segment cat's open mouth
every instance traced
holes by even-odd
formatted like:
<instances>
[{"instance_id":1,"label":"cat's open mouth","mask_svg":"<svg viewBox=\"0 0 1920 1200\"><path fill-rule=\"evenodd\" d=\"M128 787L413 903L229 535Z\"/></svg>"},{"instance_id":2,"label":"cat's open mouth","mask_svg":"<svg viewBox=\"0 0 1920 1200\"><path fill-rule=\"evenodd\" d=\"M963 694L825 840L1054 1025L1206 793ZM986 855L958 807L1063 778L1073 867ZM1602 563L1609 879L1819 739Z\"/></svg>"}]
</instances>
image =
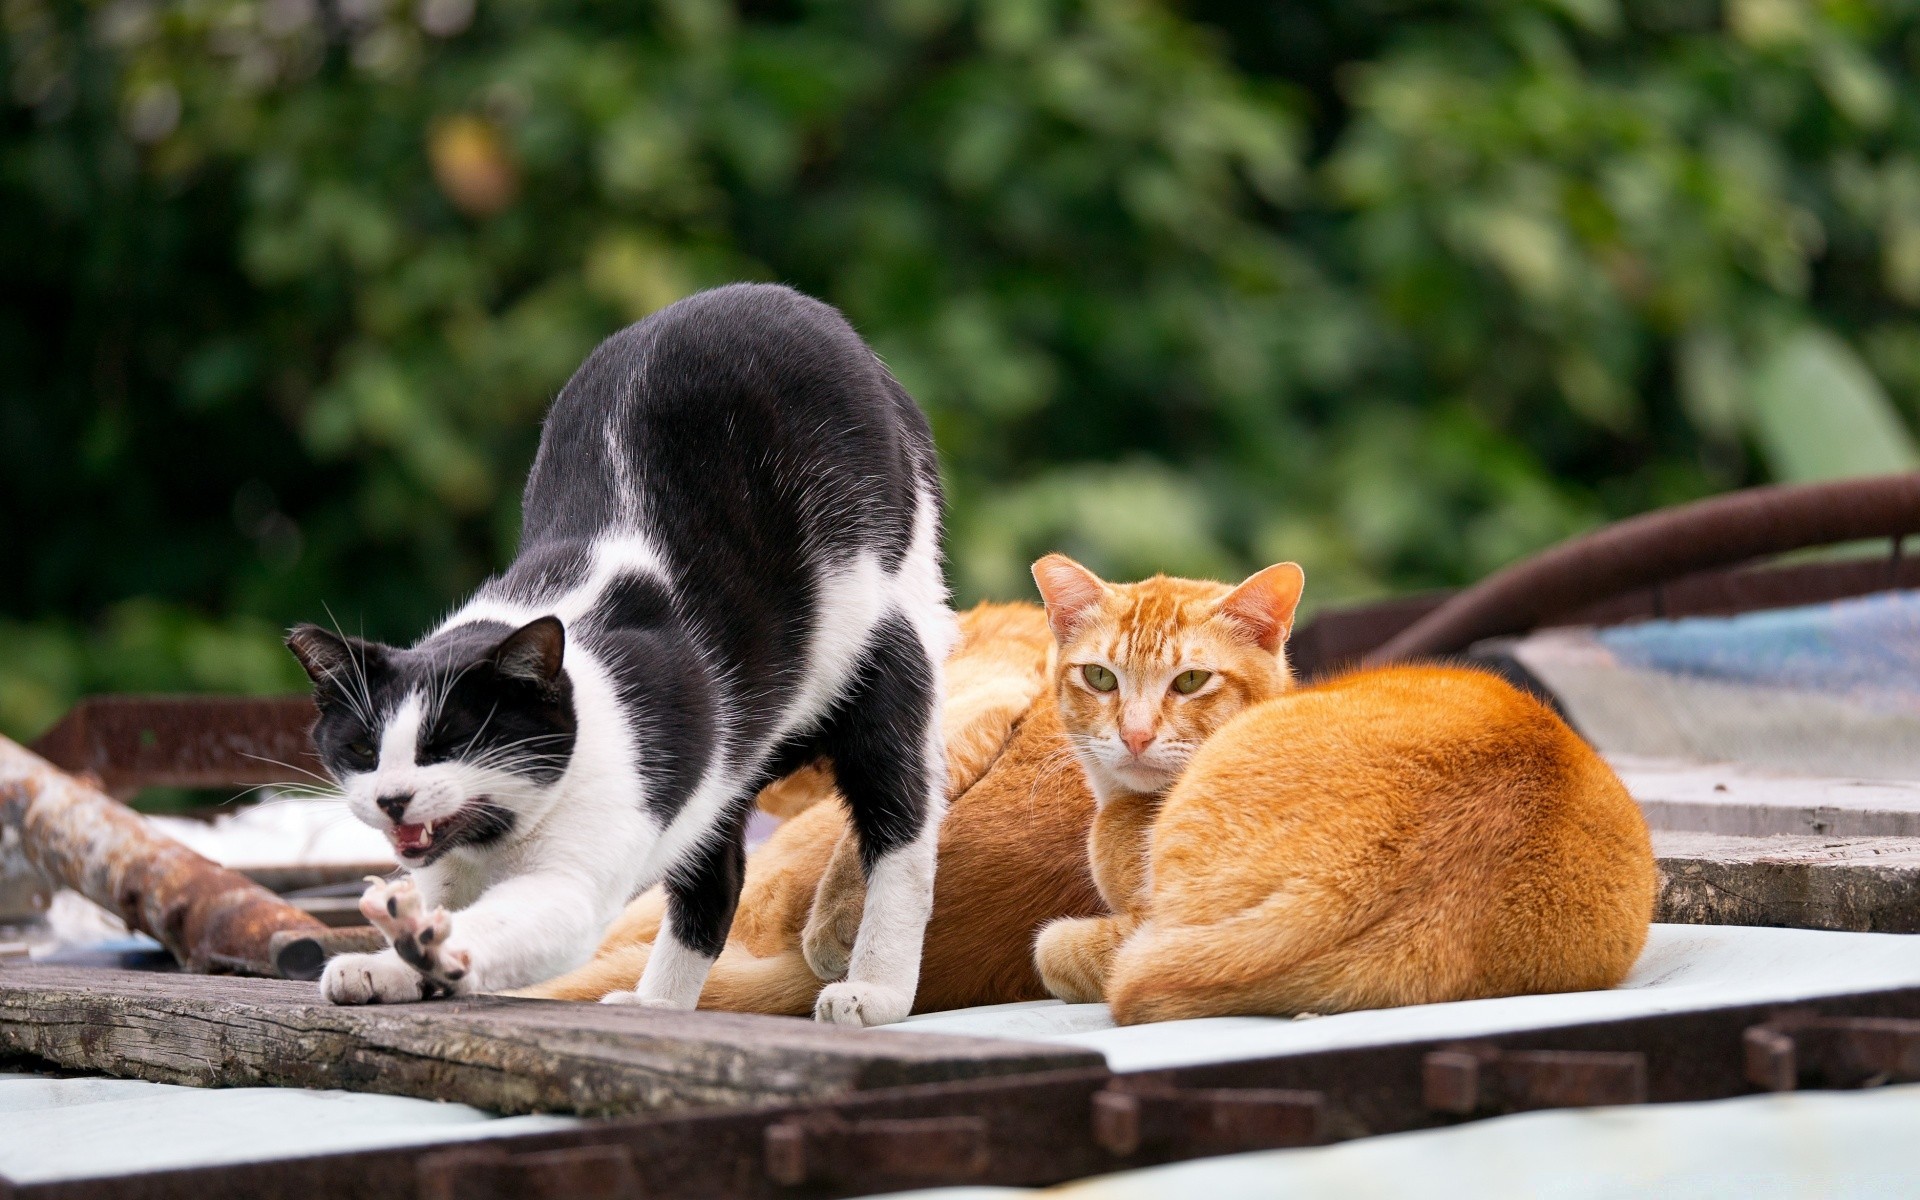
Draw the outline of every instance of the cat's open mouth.
<instances>
[{"instance_id":1,"label":"cat's open mouth","mask_svg":"<svg viewBox=\"0 0 1920 1200\"><path fill-rule=\"evenodd\" d=\"M404 823L394 826L388 835L396 851L403 859L421 860L449 847L455 837L470 821L469 810L462 809L450 815L428 823Z\"/></svg>"}]
</instances>

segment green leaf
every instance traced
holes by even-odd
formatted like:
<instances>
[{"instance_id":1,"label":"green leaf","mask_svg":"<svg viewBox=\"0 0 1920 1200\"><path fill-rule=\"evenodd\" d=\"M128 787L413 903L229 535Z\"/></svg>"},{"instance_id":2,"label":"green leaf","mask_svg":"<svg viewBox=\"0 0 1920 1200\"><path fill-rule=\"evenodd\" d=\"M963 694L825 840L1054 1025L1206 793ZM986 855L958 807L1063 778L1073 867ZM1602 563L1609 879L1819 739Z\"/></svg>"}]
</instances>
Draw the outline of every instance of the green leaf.
<instances>
[{"instance_id":1,"label":"green leaf","mask_svg":"<svg viewBox=\"0 0 1920 1200\"><path fill-rule=\"evenodd\" d=\"M1754 376L1750 398L1753 431L1774 477L1787 481L1819 480L1909 470L1920 467L1920 452L1884 390L1852 348L1831 332L1806 326L1788 335L1762 360Z\"/></svg>"}]
</instances>

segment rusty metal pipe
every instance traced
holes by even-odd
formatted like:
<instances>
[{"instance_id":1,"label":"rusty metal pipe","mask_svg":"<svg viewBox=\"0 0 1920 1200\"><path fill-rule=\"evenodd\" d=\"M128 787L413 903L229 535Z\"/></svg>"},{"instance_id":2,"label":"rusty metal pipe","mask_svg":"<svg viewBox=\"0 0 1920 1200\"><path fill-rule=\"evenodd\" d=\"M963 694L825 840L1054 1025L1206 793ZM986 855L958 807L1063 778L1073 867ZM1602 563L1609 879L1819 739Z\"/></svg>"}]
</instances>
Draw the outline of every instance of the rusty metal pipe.
<instances>
[{"instance_id":1,"label":"rusty metal pipe","mask_svg":"<svg viewBox=\"0 0 1920 1200\"><path fill-rule=\"evenodd\" d=\"M1753 488L1627 519L1563 543L1498 572L1437 607L1364 658L1372 664L1458 653L1484 638L1524 632L1598 601L1696 572L1811 547L1920 532L1920 472L1824 483Z\"/></svg>"},{"instance_id":2,"label":"rusty metal pipe","mask_svg":"<svg viewBox=\"0 0 1920 1200\"><path fill-rule=\"evenodd\" d=\"M131 927L155 937L186 967L197 972L277 975L274 935L291 932L322 938L329 933L323 924L237 872L221 867L161 833L136 812L10 740L0 736L0 821L19 830L27 857L46 874L120 916Z\"/></svg>"}]
</instances>

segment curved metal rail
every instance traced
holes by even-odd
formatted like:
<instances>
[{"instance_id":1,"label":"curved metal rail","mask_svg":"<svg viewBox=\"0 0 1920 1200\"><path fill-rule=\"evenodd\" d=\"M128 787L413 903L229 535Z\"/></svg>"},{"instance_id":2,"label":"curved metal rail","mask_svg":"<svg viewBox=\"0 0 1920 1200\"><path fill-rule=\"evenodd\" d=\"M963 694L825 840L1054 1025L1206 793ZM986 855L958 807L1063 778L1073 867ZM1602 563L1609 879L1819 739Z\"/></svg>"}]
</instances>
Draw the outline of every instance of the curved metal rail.
<instances>
[{"instance_id":1,"label":"curved metal rail","mask_svg":"<svg viewBox=\"0 0 1920 1200\"><path fill-rule=\"evenodd\" d=\"M1525 632L1598 602L1695 573L1801 549L1882 537L1895 539L1920 531L1920 472L1823 483L1770 486L1744 490L1620 521L1532 556L1463 591L1364 656L1364 663L1374 664L1457 653L1486 638Z\"/></svg>"}]
</instances>

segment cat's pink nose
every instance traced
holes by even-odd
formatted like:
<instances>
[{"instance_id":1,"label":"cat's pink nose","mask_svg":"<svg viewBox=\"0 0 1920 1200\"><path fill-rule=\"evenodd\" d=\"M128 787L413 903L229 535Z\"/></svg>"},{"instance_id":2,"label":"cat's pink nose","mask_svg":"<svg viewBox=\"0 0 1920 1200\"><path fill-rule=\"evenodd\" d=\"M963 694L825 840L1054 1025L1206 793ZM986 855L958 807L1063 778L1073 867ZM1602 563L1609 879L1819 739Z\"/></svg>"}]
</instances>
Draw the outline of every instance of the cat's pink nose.
<instances>
[{"instance_id":1,"label":"cat's pink nose","mask_svg":"<svg viewBox=\"0 0 1920 1200\"><path fill-rule=\"evenodd\" d=\"M1122 729L1122 741L1133 756L1138 757L1154 740L1156 736L1156 731L1151 729Z\"/></svg>"}]
</instances>

